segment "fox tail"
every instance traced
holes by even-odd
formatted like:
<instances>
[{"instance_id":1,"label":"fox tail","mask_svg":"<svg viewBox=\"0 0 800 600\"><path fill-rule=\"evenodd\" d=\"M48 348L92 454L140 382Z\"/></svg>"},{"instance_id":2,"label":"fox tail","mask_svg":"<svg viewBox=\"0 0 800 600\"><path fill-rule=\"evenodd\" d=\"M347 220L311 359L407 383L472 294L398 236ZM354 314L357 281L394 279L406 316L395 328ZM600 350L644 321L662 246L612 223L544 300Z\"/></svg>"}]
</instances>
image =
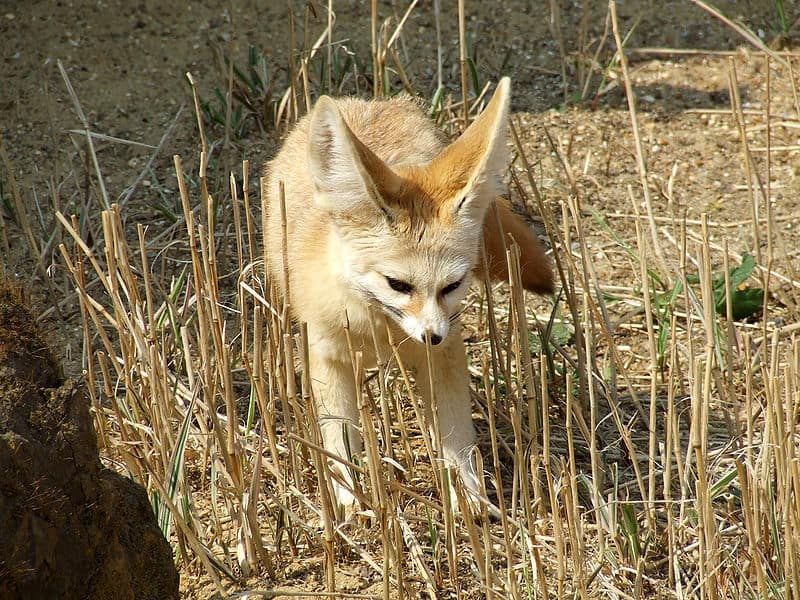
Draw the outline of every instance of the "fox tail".
<instances>
[{"instance_id":1,"label":"fox tail","mask_svg":"<svg viewBox=\"0 0 800 600\"><path fill-rule=\"evenodd\" d=\"M486 212L483 233L488 271L491 279L508 281L509 269L505 250L510 244L512 238L520 250L520 261L521 283L526 290L541 294L549 294L554 292L553 274L550 262L536 234L525 222L522 218L513 212L509 203L505 198L497 198L496 203L499 222L491 208Z\"/></svg>"}]
</instances>

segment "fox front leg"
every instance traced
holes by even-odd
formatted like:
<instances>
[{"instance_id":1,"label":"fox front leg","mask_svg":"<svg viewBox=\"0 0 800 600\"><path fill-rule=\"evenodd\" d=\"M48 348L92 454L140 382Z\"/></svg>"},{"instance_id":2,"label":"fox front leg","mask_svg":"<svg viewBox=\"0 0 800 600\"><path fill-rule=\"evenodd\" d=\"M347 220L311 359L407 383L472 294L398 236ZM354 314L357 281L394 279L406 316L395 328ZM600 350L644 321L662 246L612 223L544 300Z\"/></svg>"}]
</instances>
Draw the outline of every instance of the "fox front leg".
<instances>
[{"instance_id":1,"label":"fox front leg","mask_svg":"<svg viewBox=\"0 0 800 600\"><path fill-rule=\"evenodd\" d=\"M326 342L321 341L317 344L310 344L310 372L317 418L322 436L323 448L346 461L360 453L362 444L360 433L358 429L359 417L356 401L356 392L352 364L328 356L325 350ZM357 506L357 500L353 492L354 484L352 473L343 463L331 459L330 466L335 475L332 479L334 501L343 512L339 515L346 518L353 514Z\"/></svg>"},{"instance_id":2,"label":"fox front leg","mask_svg":"<svg viewBox=\"0 0 800 600\"><path fill-rule=\"evenodd\" d=\"M466 355L459 327L455 327L439 346L431 346L431 372L429 372L425 346L417 344L411 359L417 374L417 385L425 402L428 425L441 460L449 467L454 467L456 474L461 479L471 505L476 506L481 487L478 480L474 457L475 439L475 430L473 425ZM458 501L452 480L449 489L451 506L458 512ZM435 437L432 404L435 404L439 431L439 443Z\"/></svg>"}]
</instances>

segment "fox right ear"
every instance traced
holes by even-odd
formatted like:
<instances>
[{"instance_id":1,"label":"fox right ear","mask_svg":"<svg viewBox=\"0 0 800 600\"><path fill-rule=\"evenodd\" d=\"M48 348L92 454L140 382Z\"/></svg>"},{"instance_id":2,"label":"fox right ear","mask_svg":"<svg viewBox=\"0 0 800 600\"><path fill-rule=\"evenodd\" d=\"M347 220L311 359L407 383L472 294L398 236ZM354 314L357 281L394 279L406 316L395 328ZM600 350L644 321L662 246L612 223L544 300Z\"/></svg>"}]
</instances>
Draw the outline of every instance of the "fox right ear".
<instances>
[{"instance_id":1,"label":"fox right ear","mask_svg":"<svg viewBox=\"0 0 800 600\"><path fill-rule=\"evenodd\" d=\"M507 133L510 102L510 79L504 76L500 81L494 94L484 110L458 139L445 148L430 164L429 169L442 184L443 196L449 199L452 212L466 217L477 223L482 222L486 209L495 197L502 194L504 188L503 177L508 167Z\"/></svg>"},{"instance_id":2,"label":"fox right ear","mask_svg":"<svg viewBox=\"0 0 800 600\"><path fill-rule=\"evenodd\" d=\"M381 213L389 222L393 221L393 212L383 199L382 191L396 184L396 176L387 165L363 144L352 132L343 118L335 102L327 96L322 96L316 103L310 117L307 152L310 174L320 202L333 215L364 215Z\"/></svg>"}]
</instances>

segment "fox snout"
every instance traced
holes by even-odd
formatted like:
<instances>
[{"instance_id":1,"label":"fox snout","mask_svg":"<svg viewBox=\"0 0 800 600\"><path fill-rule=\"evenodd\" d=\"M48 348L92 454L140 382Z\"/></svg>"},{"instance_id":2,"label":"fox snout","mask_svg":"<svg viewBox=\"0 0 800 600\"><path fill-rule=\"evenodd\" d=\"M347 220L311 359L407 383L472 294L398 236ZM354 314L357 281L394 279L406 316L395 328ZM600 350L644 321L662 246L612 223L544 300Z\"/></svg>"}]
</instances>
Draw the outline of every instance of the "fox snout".
<instances>
[{"instance_id":1,"label":"fox snout","mask_svg":"<svg viewBox=\"0 0 800 600\"><path fill-rule=\"evenodd\" d=\"M424 330L419 338L417 338L423 345L428 341L433 345L439 345L447 335L449 331L449 324L442 329L436 331L429 329Z\"/></svg>"},{"instance_id":2,"label":"fox snout","mask_svg":"<svg viewBox=\"0 0 800 600\"><path fill-rule=\"evenodd\" d=\"M441 342L443 338L439 335L434 333L429 333L429 331L426 335L432 345L437 345Z\"/></svg>"},{"instance_id":3,"label":"fox snout","mask_svg":"<svg viewBox=\"0 0 800 600\"><path fill-rule=\"evenodd\" d=\"M437 329L426 328L420 333L414 336L417 341L423 344L430 340L431 345L438 345L442 342L449 332L449 324Z\"/></svg>"},{"instance_id":4,"label":"fox snout","mask_svg":"<svg viewBox=\"0 0 800 600\"><path fill-rule=\"evenodd\" d=\"M450 320L448 316L439 306L435 306L423 311L417 315L409 314L405 316L400 324L407 334L418 342L424 344L428 341L433 345L439 345L447 336L450 330Z\"/></svg>"}]
</instances>

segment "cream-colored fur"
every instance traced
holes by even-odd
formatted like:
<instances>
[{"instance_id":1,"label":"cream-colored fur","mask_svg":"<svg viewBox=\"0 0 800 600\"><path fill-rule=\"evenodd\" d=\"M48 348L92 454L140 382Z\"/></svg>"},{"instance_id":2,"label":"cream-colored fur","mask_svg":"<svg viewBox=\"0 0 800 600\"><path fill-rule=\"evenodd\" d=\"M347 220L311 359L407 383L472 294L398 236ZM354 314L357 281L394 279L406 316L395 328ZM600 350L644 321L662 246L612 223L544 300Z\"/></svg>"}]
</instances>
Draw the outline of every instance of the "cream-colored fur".
<instances>
[{"instance_id":1,"label":"cream-colored fur","mask_svg":"<svg viewBox=\"0 0 800 600\"><path fill-rule=\"evenodd\" d=\"M385 313L405 363L415 369L418 388L430 405L425 341L430 341L441 444L439 457L456 467L467 489L476 492L479 488L471 455L474 442L467 367L457 314L477 265L482 237L486 238L490 272L502 276L506 268L498 228L483 224L488 206L502 191L502 179L507 167L506 135L509 104L509 80L503 79L489 105L461 137L450 145L414 100L405 97L383 101L319 98L311 114L299 121L274 160L266 166L268 206L263 208L269 275L289 300L293 317L308 324L311 378L325 448L343 458L360 451L359 416L350 354L343 326L346 318L354 350L363 352L368 365L376 360L371 315ZM552 276L546 258L532 233L503 204L499 204L502 226L511 230L522 249L522 264L529 273L526 286L541 292L552 290ZM355 504L346 470L337 467L345 484L333 484L338 503L349 510ZM280 184L285 188L288 263L284 264ZM386 360L392 355L384 331L378 326L378 350ZM288 269L289 290L284 289L284 266Z\"/></svg>"}]
</instances>

